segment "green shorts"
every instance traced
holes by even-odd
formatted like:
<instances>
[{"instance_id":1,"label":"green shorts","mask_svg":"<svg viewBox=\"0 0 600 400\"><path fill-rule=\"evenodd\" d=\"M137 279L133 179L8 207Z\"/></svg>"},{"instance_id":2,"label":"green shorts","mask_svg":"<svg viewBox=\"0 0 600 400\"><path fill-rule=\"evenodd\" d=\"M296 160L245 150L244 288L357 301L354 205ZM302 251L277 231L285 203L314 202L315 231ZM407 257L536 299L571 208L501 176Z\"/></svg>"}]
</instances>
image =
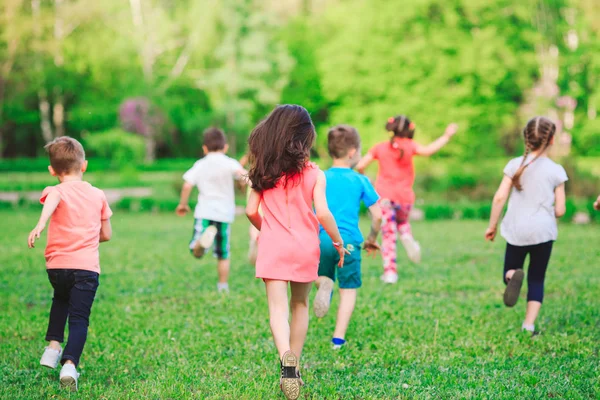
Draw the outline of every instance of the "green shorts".
<instances>
[{"instance_id":1,"label":"green shorts","mask_svg":"<svg viewBox=\"0 0 600 400\"><path fill-rule=\"evenodd\" d=\"M194 244L208 226L214 225L217 229L217 233L215 239L213 247L213 255L219 259L228 259L230 250L230 239L231 226L227 223L202 219L194 219L194 229L192 238L189 245L190 251L193 251Z\"/></svg>"},{"instance_id":2,"label":"green shorts","mask_svg":"<svg viewBox=\"0 0 600 400\"><path fill-rule=\"evenodd\" d=\"M337 276L339 287L342 289L356 289L360 288L362 284L361 275L361 245L352 242L342 235L345 247L350 253L345 255L344 267L340 269L337 265L339 261L339 255L330 238L326 232L320 233L320 247L321 253L318 274L320 276L325 276L335 281Z\"/></svg>"}]
</instances>

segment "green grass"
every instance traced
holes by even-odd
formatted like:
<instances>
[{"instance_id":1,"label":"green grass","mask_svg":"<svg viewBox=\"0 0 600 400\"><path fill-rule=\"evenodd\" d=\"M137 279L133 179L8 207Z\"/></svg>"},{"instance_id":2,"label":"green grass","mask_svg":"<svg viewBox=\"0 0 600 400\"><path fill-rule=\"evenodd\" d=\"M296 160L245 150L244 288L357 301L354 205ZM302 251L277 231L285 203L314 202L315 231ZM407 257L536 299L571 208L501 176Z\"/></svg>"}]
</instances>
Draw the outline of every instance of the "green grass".
<instances>
[{"instance_id":1,"label":"green grass","mask_svg":"<svg viewBox=\"0 0 600 400\"><path fill-rule=\"evenodd\" d=\"M533 340L519 333L524 311L524 298L513 310L503 307L501 274L504 243L486 244L481 239L485 223L472 221L418 222L413 228L424 249L423 264L413 266L400 254L400 280L396 286L384 286L379 282L380 260L369 260L364 263L364 286L348 333L349 347L335 353L329 344L335 320L332 313L323 320L312 318L302 364L304 381L303 399L540 399L544 398L593 399L600 397L599 365L600 319L599 228L563 225L548 274L546 300L537 325L544 333ZM101 246L102 271L101 283L92 315L88 342L82 358L79 394L71 395L58 389L58 373L39 366L52 292L44 270L43 242L34 250L26 249L26 235L37 219L37 213L0 211L3 239L0 243L0 399L74 398L91 399L268 399L283 398L278 389L278 360L270 334L264 286L246 262L247 222L240 218L233 227L233 253L232 292L228 297L216 294L216 268L213 259L195 261L186 250L192 221L165 214L118 214L113 218L114 240ZM334 296L333 307L337 307L338 296Z\"/></svg>"}]
</instances>

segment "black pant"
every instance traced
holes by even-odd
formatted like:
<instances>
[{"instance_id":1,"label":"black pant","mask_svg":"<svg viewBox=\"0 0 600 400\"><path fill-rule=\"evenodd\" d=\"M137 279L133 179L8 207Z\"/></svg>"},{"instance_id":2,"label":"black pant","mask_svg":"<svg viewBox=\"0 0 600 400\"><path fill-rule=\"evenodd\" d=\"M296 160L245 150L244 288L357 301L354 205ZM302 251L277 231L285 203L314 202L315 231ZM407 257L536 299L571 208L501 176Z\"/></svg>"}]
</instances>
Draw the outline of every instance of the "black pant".
<instances>
[{"instance_id":1,"label":"black pant","mask_svg":"<svg viewBox=\"0 0 600 400\"><path fill-rule=\"evenodd\" d=\"M523 269L526 256L529 254L530 259L529 268L527 272L528 293L527 298L528 301L537 301L541 303L543 301L545 276L552 250L553 245L553 241L527 246L514 246L507 243L505 259L503 279L506 285L506 274L508 270Z\"/></svg>"},{"instance_id":2,"label":"black pant","mask_svg":"<svg viewBox=\"0 0 600 400\"><path fill-rule=\"evenodd\" d=\"M86 341L90 315L92 306L99 283L99 274L93 271L70 269L49 269L47 271L50 282L54 289L54 295L50 312L49 323L46 338L47 342L52 340L63 343L65 326L68 318L69 326L69 337L62 357L61 364L70 359L77 367Z\"/></svg>"}]
</instances>

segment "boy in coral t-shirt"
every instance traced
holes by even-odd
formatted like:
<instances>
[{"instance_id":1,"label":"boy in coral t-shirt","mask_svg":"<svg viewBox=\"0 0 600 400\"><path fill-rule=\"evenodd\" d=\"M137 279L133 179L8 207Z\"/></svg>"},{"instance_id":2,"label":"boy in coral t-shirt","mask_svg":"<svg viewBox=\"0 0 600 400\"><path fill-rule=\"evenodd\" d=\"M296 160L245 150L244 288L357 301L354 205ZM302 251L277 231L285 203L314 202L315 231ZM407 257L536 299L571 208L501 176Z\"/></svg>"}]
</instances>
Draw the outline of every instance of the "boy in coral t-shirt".
<instances>
[{"instance_id":1,"label":"boy in coral t-shirt","mask_svg":"<svg viewBox=\"0 0 600 400\"><path fill-rule=\"evenodd\" d=\"M49 343L40 361L41 365L54 369L61 361L60 382L61 386L76 391L79 374L76 369L86 341L91 309L99 283L100 266L99 261L99 243L110 240L112 234L110 220L112 213L103 192L81 179L87 168L84 149L78 141L69 137L59 137L46 146L50 160L49 173L59 179L60 184L45 188L40 201L44 206L38 223L29 235L28 244L31 249L50 220L47 244L45 254L48 277L54 289L54 295L51 308L46 339ZM67 319L69 324L69 336L64 352L61 347L64 337L64 332Z\"/></svg>"}]
</instances>

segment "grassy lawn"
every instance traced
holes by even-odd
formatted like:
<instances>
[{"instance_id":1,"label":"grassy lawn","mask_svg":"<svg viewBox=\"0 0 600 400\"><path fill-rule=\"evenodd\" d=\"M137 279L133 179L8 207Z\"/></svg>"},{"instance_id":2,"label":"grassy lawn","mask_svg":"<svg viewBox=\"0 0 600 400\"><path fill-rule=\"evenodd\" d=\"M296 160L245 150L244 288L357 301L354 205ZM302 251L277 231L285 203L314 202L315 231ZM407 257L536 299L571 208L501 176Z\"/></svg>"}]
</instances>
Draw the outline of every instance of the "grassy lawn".
<instances>
[{"instance_id":1,"label":"grassy lawn","mask_svg":"<svg viewBox=\"0 0 600 400\"><path fill-rule=\"evenodd\" d=\"M585 227L564 225L549 268L545 303L537 326L544 334L533 339L519 332L526 304L523 297L514 309L503 308L501 275L504 243L486 244L482 240L484 222L418 222L413 229L424 250L422 265L409 265L405 256L400 254L400 281L395 287L380 284L380 260L367 260L364 265L364 285L348 335L349 346L335 353L329 343L335 322L332 313L324 319L311 321L302 367L305 383L304 398L319 399L540 399L545 398L590 399L600 398L600 275L598 271L600 232L597 225ZM58 373L39 366L52 290L44 271L43 240L35 250L27 250L26 237L39 215L32 212L12 213L1 211L2 240L0 246L0 399L82 398L87 399L238 399L283 399L278 387L278 360L270 333L263 283L254 278L253 268L245 262L248 223L240 218L233 228L233 270L230 296L216 294L216 268L212 259L194 260L186 250L192 221L165 214L123 214L113 217L114 240L101 246L103 276L92 315L88 342L82 358L79 394L71 395L58 389Z\"/></svg>"}]
</instances>

